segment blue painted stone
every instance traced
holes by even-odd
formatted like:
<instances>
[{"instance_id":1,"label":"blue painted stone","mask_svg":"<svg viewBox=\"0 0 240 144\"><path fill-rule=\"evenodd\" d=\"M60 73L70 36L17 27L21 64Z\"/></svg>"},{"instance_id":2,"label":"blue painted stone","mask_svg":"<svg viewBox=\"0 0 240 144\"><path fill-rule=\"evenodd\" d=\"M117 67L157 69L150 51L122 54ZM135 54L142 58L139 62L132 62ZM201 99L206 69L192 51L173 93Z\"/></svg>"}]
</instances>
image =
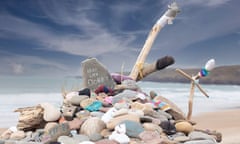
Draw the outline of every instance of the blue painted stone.
<instances>
[{"instance_id":1,"label":"blue painted stone","mask_svg":"<svg viewBox=\"0 0 240 144\"><path fill-rule=\"evenodd\" d=\"M100 101L96 101L94 102L85 108L87 110L91 112L96 111L97 111L102 107L102 103Z\"/></svg>"},{"instance_id":2,"label":"blue painted stone","mask_svg":"<svg viewBox=\"0 0 240 144\"><path fill-rule=\"evenodd\" d=\"M144 130L143 126L140 124L140 123L128 120L124 120L126 121L121 122L121 125L123 122L126 126L126 135L128 135L130 137L135 138L139 138L139 134L143 132Z\"/></svg>"}]
</instances>

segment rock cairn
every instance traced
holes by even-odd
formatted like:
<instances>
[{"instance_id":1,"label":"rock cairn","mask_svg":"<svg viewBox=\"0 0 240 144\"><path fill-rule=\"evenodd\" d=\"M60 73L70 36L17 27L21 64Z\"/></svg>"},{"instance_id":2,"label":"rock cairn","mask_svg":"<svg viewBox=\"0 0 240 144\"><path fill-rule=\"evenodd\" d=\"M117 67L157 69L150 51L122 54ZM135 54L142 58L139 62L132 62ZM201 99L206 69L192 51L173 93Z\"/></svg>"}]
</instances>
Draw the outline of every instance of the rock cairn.
<instances>
[{"instance_id":1,"label":"rock cairn","mask_svg":"<svg viewBox=\"0 0 240 144\"><path fill-rule=\"evenodd\" d=\"M43 103L32 107L20 108L15 111L20 113L19 119L17 127L12 127L2 133L0 143L44 143L48 144L52 143L71 144L215 144L221 142L222 134L215 131L195 129L195 122L186 120L184 113L172 102L166 98L157 94L153 91L147 94L138 86L136 82L129 77L117 74L111 74L95 59L89 59L83 62L83 83L84 87L78 91L63 92L63 99L62 106L58 108L49 103Z\"/></svg>"}]
</instances>

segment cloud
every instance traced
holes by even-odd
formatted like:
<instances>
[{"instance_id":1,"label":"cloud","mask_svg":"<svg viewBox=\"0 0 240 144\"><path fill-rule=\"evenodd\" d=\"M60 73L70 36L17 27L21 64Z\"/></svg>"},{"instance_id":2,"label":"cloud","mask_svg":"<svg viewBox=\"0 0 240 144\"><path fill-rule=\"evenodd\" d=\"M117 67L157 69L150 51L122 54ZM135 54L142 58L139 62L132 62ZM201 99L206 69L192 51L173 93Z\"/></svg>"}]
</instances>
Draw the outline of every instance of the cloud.
<instances>
[{"instance_id":1,"label":"cloud","mask_svg":"<svg viewBox=\"0 0 240 144\"><path fill-rule=\"evenodd\" d=\"M56 62L48 60L48 59L36 56L27 56L9 53L2 50L0 52L1 57L0 58L0 65L5 68L1 69L0 68L0 73L3 74L17 74L21 75L36 74L42 75L43 74L55 74L67 72L67 73L71 72L70 67L66 65Z\"/></svg>"},{"instance_id":2,"label":"cloud","mask_svg":"<svg viewBox=\"0 0 240 144\"><path fill-rule=\"evenodd\" d=\"M90 16L91 11L99 9L93 2L84 2L84 4L75 4L61 3L53 1L43 2L39 1L40 5L39 7L43 13L43 15L37 15L31 14L36 17L40 17L56 24L63 28L67 27L71 27L77 30L76 32L58 31L46 23L38 23L23 17L19 17L6 12L4 14L0 14L0 31L5 33L0 37L7 39L16 39L33 42L36 46L31 48L40 50L62 52L72 55L76 55L88 57L98 57L107 62L109 61L109 55L121 55L119 54L128 52L128 57L132 57L134 59L136 55L130 52L136 50L137 48L133 46L136 40L138 35L146 32L141 29L132 31L122 31L118 28L124 23L120 18L126 16L129 11L133 12L141 9L141 7L130 5L126 9L126 3L125 6L114 5L109 8L116 20L120 20L116 23L114 21L110 27L107 25L102 23L106 18L102 20L94 19L94 16ZM28 61L34 61L38 64L40 60L38 58L28 57L26 55L24 59L30 58ZM117 28L113 31L109 30L112 28ZM127 57L122 57L122 59L126 59Z\"/></svg>"},{"instance_id":3,"label":"cloud","mask_svg":"<svg viewBox=\"0 0 240 144\"><path fill-rule=\"evenodd\" d=\"M182 7L182 12L178 15L183 18L175 20L173 25L168 25L164 28L163 32L160 32L158 40L156 42L156 48L158 45L161 49L168 50L179 51L191 45L203 42L207 40L216 38L217 37L221 37L226 36L240 29L240 19L238 19L235 11L231 11L230 9L238 9L236 4L229 6L224 6L213 8L206 8L208 7L202 8L188 7L186 6Z\"/></svg>"},{"instance_id":4,"label":"cloud","mask_svg":"<svg viewBox=\"0 0 240 144\"><path fill-rule=\"evenodd\" d=\"M168 0L150 2L142 1L134 2L114 2L106 4L105 1L76 1L73 3L69 1L39 1L28 4L32 7L38 9L38 13L31 13L32 19L28 17L20 16L7 11L0 13L0 39L15 39L36 44L29 48L41 51L59 52L68 55L83 57L96 57L110 68L118 70L122 63L125 63L126 69L131 68L135 61L143 45L152 26L155 22L167 8ZM189 46L204 42L217 37L223 37L239 30L240 21L237 14L231 9L238 9L238 5L233 3L229 0L193 0L195 1L177 0L182 10L175 20L173 25L168 25L161 30L152 48L153 53L149 59L153 60L160 57L165 54L172 55L184 50ZM41 67L42 71L45 64L45 69L53 67L61 71L68 71L69 67L51 59L47 60L39 55L38 57L28 56L12 55L14 61L17 61L16 68L19 67L19 72L25 72L30 71L29 67Z\"/></svg>"},{"instance_id":5,"label":"cloud","mask_svg":"<svg viewBox=\"0 0 240 144\"><path fill-rule=\"evenodd\" d=\"M137 39L136 32L125 32L118 29L124 21L122 21L122 17L125 17L129 11L136 11L140 9L138 6L128 5L121 3L114 5L99 4L90 1L73 5L69 5L66 3L60 3L56 2L52 3L53 7L47 7L48 4L44 3L41 3L41 8L46 16L50 19L56 23L60 25L64 25L73 26L80 31L79 34L71 34L65 35L61 37L56 37L49 42L45 49L52 49L50 50L62 51L71 54L76 55L96 57L104 54L113 52L117 53L128 49L133 41ZM108 19L113 19L113 18L102 15L96 18L97 13L104 10L98 5L104 5L107 10L108 6L110 12L114 18L113 24L109 25L102 22ZM111 31L111 28L114 28L114 31ZM91 16L90 14L94 12Z\"/></svg>"},{"instance_id":6,"label":"cloud","mask_svg":"<svg viewBox=\"0 0 240 144\"><path fill-rule=\"evenodd\" d=\"M96 56L101 55L108 52L117 52L128 48L130 43L136 39L135 34L125 35L116 35L105 28L97 21L93 21L87 17L86 13L77 13L82 7L75 7L69 11L70 7L68 9L64 7L60 3L56 2L57 3L52 3L53 9L43 5L41 7L46 15L47 18L54 22L62 25L73 26L78 29L79 29L79 33L70 33L66 34L64 33L61 35L55 32L55 30L46 25L42 25L10 14L0 15L0 19L5 20L0 22L0 30L6 33L5 37L10 38L14 36L15 38L29 40L37 42L38 46L38 49L42 49L46 50L63 52L74 55L87 56ZM87 9L91 9L90 5L89 8L84 8L83 11Z\"/></svg>"},{"instance_id":7,"label":"cloud","mask_svg":"<svg viewBox=\"0 0 240 144\"><path fill-rule=\"evenodd\" d=\"M20 74L24 72L24 68L22 64L16 63L12 63L11 65L14 73L16 74Z\"/></svg>"},{"instance_id":8,"label":"cloud","mask_svg":"<svg viewBox=\"0 0 240 144\"><path fill-rule=\"evenodd\" d=\"M89 20L88 12L93 11L96 9L94 2L90 1L74 1L74 3L72 3L68 1L60 1L62 2L56 1L49 1L45 2L41 1L38 1L39 7L39 8L46 19L48 19L53 22L59 25L66 25L75 27L81 29L79 30L84 30L86 27L89 31L89 28L98 28L96 24Z\"/></svg>"},{"instance_id":9,"label":"cloud","mask_svg":"<svg viewBox=\"0 0 240 144\"><path fill-rule=\"evenodd\" d=\"M194 0L190 1L182 0L181 3L183 5L191 6L189 5L204 6L212 7L219 6L225 4L226 4L230 1L232 0Z\"/></svg>"}]
</instances>

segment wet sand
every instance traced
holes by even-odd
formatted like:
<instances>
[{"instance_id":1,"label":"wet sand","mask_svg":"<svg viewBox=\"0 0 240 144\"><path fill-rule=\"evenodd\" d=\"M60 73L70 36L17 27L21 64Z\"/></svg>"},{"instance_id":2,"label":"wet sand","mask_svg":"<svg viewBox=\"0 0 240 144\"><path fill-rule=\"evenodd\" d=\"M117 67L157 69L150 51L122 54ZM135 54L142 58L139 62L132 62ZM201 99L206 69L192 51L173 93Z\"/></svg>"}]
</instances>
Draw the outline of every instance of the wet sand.
<instances>
[{"instance_id":1,"label":"wet sand","mask_svg":"<svg viewBox=\"0 0 240 144\"><path fill-rule=\"evenodd\" d=\"M211 112L197 115L192 118L193 121L197 122L196 128L207 129L211 130L215 130L222 133L223 138L221 144L240 144L240 108L235 108L237 109L231 109L223 110L215 112Z\"/></svg>"},{"instance_id":2,"label":"wet sand","mask_svg":"<svg viewBox=\"0 0 240 144\"><path fill-rule=\"evenodd\" d=\"M0 135L6 130L8 129L6 128L0 128Z\"/></svg>"}]
</instances>

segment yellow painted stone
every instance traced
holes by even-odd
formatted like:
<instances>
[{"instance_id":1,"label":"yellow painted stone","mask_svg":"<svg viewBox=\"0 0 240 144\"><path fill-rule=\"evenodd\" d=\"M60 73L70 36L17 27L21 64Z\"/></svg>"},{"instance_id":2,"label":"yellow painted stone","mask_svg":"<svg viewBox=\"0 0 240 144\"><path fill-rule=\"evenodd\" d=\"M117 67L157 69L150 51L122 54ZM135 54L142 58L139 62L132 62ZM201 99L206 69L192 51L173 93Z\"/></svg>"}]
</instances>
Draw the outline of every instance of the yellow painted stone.
<instances>
[{"instance_id":1,"label":"yellow painted stone","mask_svg":"<svg viewBox=\"0 0 240 144\"><path fill-rule=\"evenodd\" d=\"M183 132L188 134L189 133L194 130L193 126L188 122L186 121L182 121L175 124L175 126L177 131L179 132Z\"/></svg>"}]
</instances>

